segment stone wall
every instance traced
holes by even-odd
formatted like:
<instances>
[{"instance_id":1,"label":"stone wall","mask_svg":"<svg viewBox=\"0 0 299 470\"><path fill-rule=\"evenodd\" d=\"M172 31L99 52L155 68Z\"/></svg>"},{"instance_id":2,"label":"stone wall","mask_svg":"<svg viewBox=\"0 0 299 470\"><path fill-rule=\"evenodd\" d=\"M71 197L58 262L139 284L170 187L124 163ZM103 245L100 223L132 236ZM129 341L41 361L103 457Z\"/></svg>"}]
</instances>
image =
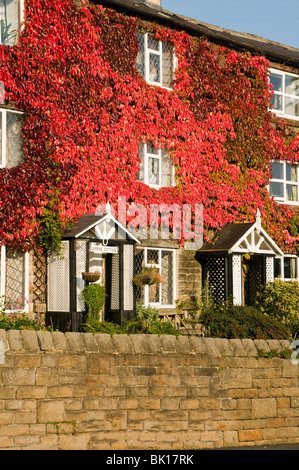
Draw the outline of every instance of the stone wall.
<instances>
[{"instance_id":1,"label":"stone wall","mask_svg":"<svg viewBox=\"0 0 299 470\"><path fill-rule=\"evenodd\" d=\"M135 335L118 335L71 333L0 330L0 346L4 345L5 353L0 365L0 449L84 449L88 450L107 449L111 450L134 449L196 449L259 444L299 443L299 366L292 363L290 359L258 357L258 349L267 352L280 351L290 347L288 342L214 339L209 338Z\"/></svg>"}]
</instances>

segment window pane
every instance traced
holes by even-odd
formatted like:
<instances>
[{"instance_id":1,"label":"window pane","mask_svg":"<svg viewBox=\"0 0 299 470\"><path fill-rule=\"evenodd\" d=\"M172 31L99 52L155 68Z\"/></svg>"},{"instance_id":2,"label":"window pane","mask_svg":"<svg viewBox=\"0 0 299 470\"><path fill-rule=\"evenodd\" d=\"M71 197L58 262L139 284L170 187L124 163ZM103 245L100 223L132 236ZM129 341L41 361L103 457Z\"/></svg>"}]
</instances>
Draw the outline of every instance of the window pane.
<instances>
[{"instance_id":1,"label":"window pane","mask_svg":"<svg viewBox=\"0 0 299 470\"><path fill-rule=\"evenodd\" d=\"M274 277L276 278L280 276L282 276L282 260L279 258L275 258L274 261Z\"/></svg>"},{"instance_id":2,"label":"window pane","mask_svg":"<svg viewBox=\"0 0 299 470\"><path fill-rule=\"evenodd\" d=\"M149 157L148 160L148 184L157 185L159 186L160 184L160 176L159 163L159 159L157 158L153 158Z\"/></svg>"},{"instance_id":3,"label":"window pane","mask_svg":"<svg viewBox=\"0 0 299 470\"><path fill-rule=\"evenodd\" d=\"M149 142L149 143L146 144L147 148L147 153L154 155L158 155L160 154L160 150L159 148L155 148L153 144Z\"/></svg>"},{"instance_id":4,"label":"window pane","mask_svg":"<svg viewBox=\"0 0 299 470\"><path fill-rule=\"evenodd\" d=\"M283 183L271 182L270 183L270 195L274 197L284 198L284 187Z\"/></svg>"},{"instance_id":5,"label":"window pane","mask_svg":"<svg viewBox=\"0 0 299 470\"><path fill-rule=\"evenodd\" d=\"M274 110L281 111L283 111L283 99L282 95L280 95L274 94L274 95L271 100L272 105Z\"/></svg>"},{"instance_id":6,"label":"window pane","mask_svg":"<svg viewBox=\"0 0 299 470\"><path fill-rule=\"evenodd\" d=\"M273 85L274 91L282 92L283 90L283 76L279 74L273 73L271 73L270 76L270 83Z\"/></svg>"},{"instance_id":7,"label":"window pane","mask_svg":"<svg viewBox=\"0 0 299 470\"><path fill-rule=\"evenodd\" d=\"M2 154L2 112L0 112L0 167L4 164Z\"/></svg>"},{"instance_id":8,"label":"window pane","mask_svg":"<svg viewBox=\"0 0 299 470\"><path fill-rule=\"evenodd\" d=\"M7 122L6 124L7 128L6 151L6 167L10 168L22 163L23 159L23 151L22 134L23 116L24 115L7 111Z\"/></svg>"},{"instance_id":9,"label":"window pane","mask_svg":"<svg viewBox=\"0 0 299 470\"><path fill-rule=\"evenodd\" d=\"M0 9L1 31L1 44L14 45L16 42L20 20L19 19L19 0L0 0Z\"/></svg>"},{"instance_id":10,"label":"window pane","mask_svg":"<svg viewBox=\"0 0 299 470\"><path fill-rule=\"evenodd\" d=\"M294 185L290 185L288 184L286 185L287 195L287 200L290 201L294 202L298 201L298 187Z\"/></svg>"},{"instance_id":11,"label":"window pane","mask_svg":"<svg viewBox=\"0 0 299 470\"><path fill-rule=\"evenodd\" d=\"M151 54L153 53L149 54L149 80L152 82L160 83L161 79L160 74L160 56L156 54Z\"/></svg>"},{"instance_id":12,"label":"window pane","mask_svg":"<svg viewBox=\"0 0 299 470\"><path fill-rule=\"evenodd\" d=\"M283 180L284 179L283 170L283 163L281 162L272 162L272 170L271 168L272 177L275 179L279 179Z\"/></svg>"},{"instance_id":13,"label":"window pane","mask_svg":"<svg viewBox=\"0 0 299 470\"><path fill-rule=\"evenodd\" d=\"M146 259L147 264L153 264L158 265L159 263L159 250L152 249L148 249L147 252L147 261Z\"/></svg>"},{"instance_id":14,"label":"window pane","mask_svg":"<svg viewBox=\"0 0 299 470\"><path fill-rule=\"evenodd\" d=\"M284 278L289 279L295 279L297 276L297 262L296 258L284 258Z\"/></svg>"},{"instance_id":15,"label":"window pane","mask_svg":"<svg viewBox=\"0 0 299 470\"><path fill-rule=\"evenodd\" d=\"M172 305L174 300L173 297L173 252L169 251L161 251L161 273L163 277L162 290L162 305Z\"/></svg>"},{"instance_id":16,"label":"window pane","mask_svg":"<svg viewBox=\"0 0 299 470\"><path fill-rule=\"evenodd\" d=\"M137 179L140 181L145 182L144 167L144 152L145 144L141 144L140 147L139 156L141 160L139 167L139 171L137 174Z\"/></svg>"},{"instance_id":17,"label":"window pane","mask_svg":"<svg viewBox=\"0 0 299 470\"><path fill-rule=\"evenodd\" d=\"M166 87L171 88L173 87L173 49L172 45L165 42L163 42L162 45L162 85Z\"/></svg>"},{"instance_id":18,"label":"window pane","mask_svg":"<svg viewBox=\"0 0 299 470\"><path fill-rule=\"evenodd\" d=\"M24 289L25 283L25 258L24 254L8 248L6 250L6 277L5 284L6 304L8 309L24 308L25 299L24 295L26 290Z\"/></svg>"},{"instance_id":19,"label":"window pane","mask_svg":"<svg viewBox=\"0 0 299 470\"><path fill-rule=\"evenodd\" d=\"M151 284L153 285L149 285L149 302L152 303L159 303L160 301L160 284Z\"/></svg>"},{"instance_id":20,"label":"window pane","mask_svg":"<svg viewBox=\"0 0 299 470\"><path fill-rule=\"evenodd\" d=\"M169 187L173 186L173 166L171 157L163 152L162 157L162 165L161 186L163 187Z\"/></svg>"},{"instance_id":21,"label":"window pane","mask_svg":"<svg viewBox=\"0 0 299 470\"><path fill-rule=\"evenodd\" d=\"M299 96L299 78L288 75L286 75L285 78L285 93L288 94L292 95Z\"/></svg>"},{"instance_id":22,"label":"window pane","mask_svg":"<svg viewBox=\"0 0 299 470\"><path fill-rule=\"evenodd\" d=\"M150 34L148 36L148 48L152 50L159 51L159 41L157 40L156 39L154 35Z\"/></svg>"},{"instance_id":23,"label":"window pane","mask_svg":"<svg viewBox=\"0 0 299 470\"><path fill-rule=\"evenodd\" d=\"M296 182L297 180L297 165L295 164L286 164L286 179L287 181L291 181Z\"/></svg>"},{"instance_id":24,"label":"window pane","mask_svg":"<svg viewBox=\"0 0 299 470\"><path fill-rule=\"evenodd\" d=\"M137 55L136 61L136 65L137 69L143 78L145 78L145 36L143 33L137 32L137 38L139 42L139 51Z\"/></svg>"},{"instance_id":25,"label":"window pane","mask_svg":"<svg viewBox=\"0 0 299 470\"><path fill-rule=\"evenodd\" d=\"M294 116L299 116L299 100L286 97L285 100L285 113Z\"/></svg>"}]
</instances>

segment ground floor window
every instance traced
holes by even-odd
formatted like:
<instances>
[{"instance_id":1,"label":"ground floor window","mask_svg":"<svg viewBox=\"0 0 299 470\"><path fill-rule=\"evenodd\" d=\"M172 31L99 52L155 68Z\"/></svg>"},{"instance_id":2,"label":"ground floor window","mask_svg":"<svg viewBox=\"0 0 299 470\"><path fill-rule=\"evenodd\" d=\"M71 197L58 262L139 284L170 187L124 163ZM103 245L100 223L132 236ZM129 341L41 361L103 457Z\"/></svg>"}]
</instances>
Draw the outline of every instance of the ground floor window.
<instances>
[{"instance_id":1,"label":"ground floor window","mask_svg":"<svg viewBox=\"0 0 299 470\"><path fill-rule=\"evenodd\" d=\"M290 255L286 255L284 256L275 258L274 267L274 277L276 278L280 277L285 280L299 280L299 257Z\"/></svg>"},{"instance_id":2,"label":"ground floor window","mask_svg":"<svg viewBox=\"0 0 299 470\"><path fill-rule=\"evenodd\" d=\"M144 305L151 305L157 307L174 307L175 305L176 294L175 283L175 268L176 264L175 255L175 250L163 248L153 248L145 247L137 250L136 257L136 273L141 272L144 267L154 268L162 275L163 282L158 284L146 285L142 287L137 287L137 300L141 301Z\"/></svg>"},{"instance_id":3,"label":"ground floor window","mask_svg":"<svg viewBox=\"0 0 299 470\"><path fill-rule=\"evenodd\" d=\"M0 249L0 300L5 302L5 306L7 310L22 310L29 311L29 254L20 252L14 249L2 245Z\"/></svg>"}]
</instances>

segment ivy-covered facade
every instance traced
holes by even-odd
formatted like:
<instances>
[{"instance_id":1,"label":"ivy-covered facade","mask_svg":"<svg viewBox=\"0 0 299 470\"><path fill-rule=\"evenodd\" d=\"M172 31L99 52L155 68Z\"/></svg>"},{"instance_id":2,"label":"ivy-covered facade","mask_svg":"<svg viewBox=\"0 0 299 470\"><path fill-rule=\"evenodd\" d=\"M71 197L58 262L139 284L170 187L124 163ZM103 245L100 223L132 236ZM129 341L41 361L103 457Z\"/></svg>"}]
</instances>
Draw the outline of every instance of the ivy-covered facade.
<instances>
[{"instance_id":1,"label":"ivy-covered facade","mask_svg":"<svg viewBox=\"0 0 299 470\"><path fill-rule=\"evenodd\" d=\"M133 311L136 300L158 307L161 312L173 312L177 301L199 297L203 283L210 282L212 290L222 293L224 299L232 295L237 303L251 302L257 286L280 275L285 279L298 279L299 135L299 51L258 38L205 26L198 21L163 11L159 1L104 0L88 2L84 0L14 0L10 2L3 0L0 4L1 32L0 61L1 100L0 207L0 232L1 246L0 295L5 297L7 309L24 308L29 312L46 313L49 322L54 315L63 315L70 328L77 329L85 307L79 295L86 284L82 272L98 271L110 294L106 304L106 312L118 311L119 318L126 312ZM135 273L151 269L163 277L163 282L140 287L133 282ZM194 247L184 231L184 209L190 220L189 232L194 234L199 220L204 234ZM107 217L106 203L117 222L128 230L123 242L115 240L116 233ZM239 235L234 242L221 244L221 251L211 253L210 241L215 235L222 240L225 233ZM97 219L82 231L76 232L87 214L94 214ZM254 281L243 282L243 264L249 265ZM67 257L57 257L57 251L70 250ZM162 231L165 220L170 223L167 235ZM124 295L131 291L132 304ZM53 294L53 278L58 284Z\"/></svg>"}]
</instances>

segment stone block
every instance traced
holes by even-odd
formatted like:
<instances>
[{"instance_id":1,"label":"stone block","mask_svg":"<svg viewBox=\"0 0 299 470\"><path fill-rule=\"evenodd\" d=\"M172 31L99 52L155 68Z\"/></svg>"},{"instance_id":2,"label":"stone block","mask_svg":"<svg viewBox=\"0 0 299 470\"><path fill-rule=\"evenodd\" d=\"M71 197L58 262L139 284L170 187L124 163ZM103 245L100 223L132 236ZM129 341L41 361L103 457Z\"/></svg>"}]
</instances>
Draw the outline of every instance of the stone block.
<instances>
[{"instance_id":1,"label":"stone block","mask_svg":"<svg viewBox=\"0 0 299 470\"><path fill-rule=\"evenodd\" d=\"M49 400L43 401L38 402L37 415L37 423L56 423L61 422L65 420L65 413L64 402L61 400Z\"/></svg>"},{"instance_id":2,"label":"stone block","mask_svg":"<svg viewBox=\"0 0 299 470\"><path fill-rule=\"evenodd\" d=\"M236 368L232 369L226 368L228 369L223 369L219 371L219 375L221 387L229 389L250 389L252 386L252 375L250 370L244 369L240 369Z\"/></svg>"},{"instance_id":3,"label":"stone block","mask_svg":"<svg viewBox=\"0 0 299 470\"><path fill-rule=\"evenodd\" d=\"M252 415L253 419L272 418L277 417L277 403L275 398L259 398L255 399L256 398L252 399Z\"/></svg>"}]
</instances>

